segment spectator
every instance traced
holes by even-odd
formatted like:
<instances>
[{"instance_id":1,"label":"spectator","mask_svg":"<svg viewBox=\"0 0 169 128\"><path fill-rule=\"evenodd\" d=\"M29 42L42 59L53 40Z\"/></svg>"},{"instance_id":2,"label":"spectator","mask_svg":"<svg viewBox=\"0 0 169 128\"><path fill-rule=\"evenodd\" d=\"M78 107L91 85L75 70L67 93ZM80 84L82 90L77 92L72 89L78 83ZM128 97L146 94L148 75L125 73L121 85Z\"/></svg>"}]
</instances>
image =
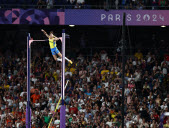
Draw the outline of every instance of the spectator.
<instances>
[{"instance_id":1,"label":"spectator","mask_svg":"<svg viewBox=\"0 0 169 128\"><path fill-rule=\"evenodd\" d=\"M143 121L142 124L138 127L143 127L148 128L149 126L147 122L146 122L144 118L143 117Z\"/></svg>"},{"instance_id":2,"label":"spectator","mask_svg":"<svg viewBox=\"0 0 169 128\"><path fill-rule=\"evenodd\" d=\"M122 72L122 64L120 59L117 54L116 57L109 57L109 52L104 51L104 52L94 54L90 59L82 55L77 55L77 60L75 60L73 65L66 65L66 79L70 80L65 92L66 116L67 124L66 122L67 127L121 127L121 123L122 115L121 110L122 102L122 78L121 80ZM138 51L133 58L129 57L126 59L125 74L125 117L125 123L126 127L147 127L147 124L154 128L160 124L160 116L162 115L162 111L168 111L169 102L169 98L167 85L168 75L168 62L165 58L162 60L153 55L154 52L149 53ZM49 122L59 99L61 94L61 68L60 63L56 65L56 63L52 61L48 57L41 57L35 54L32 59L31 86L31 103L32 113L31 117L32 121L32 127L45 127ZM25 126L26 98L26 78L25 80L26 72L26 68L24 68L26 64L26 60L22 60L17 54L13 60L13 64L9 70L7 65L12 61L6 57L1 60L3 64L0 68L0 79L1 83L0 94L1 94L0 101L0 127L11 127L12 124L16 127L21 127ZM52 127L58 127L60 122L60 106L55 115ZM167 119L165 118L164 124L168 125ZM7 77L10 72L11 78ZM41 65L40 68L36 65Z\"/></svg>"},{"instance_id":3,"label":"spectator","mask_svg":"<svg viewBox=\"0 0 169 128\"><path fill-rule=\"evenodd\" d=\"M139 10L143 10L144 9L144 5L142 1L140 0L139 1L136 8Z\"/></svg>"},{"instance_id":4,"label":"spectator","mask_svg":"<svg viewBox=\"0 0 169 128\"><path fill-rule=\"evenodd\" d=\"M139 60L141 60L143 57L143 55L139 49L138 52L135 53L135 57Z\"/></svg>"},{"instance_id":5,"label":"spectator","mask_svg":"<svg viewBox=\"0 0 169 128\"><path fill-rule=\"evenodd\" d=\"M168 2L167 0L144 0L146 1L140 0L105 0L61 0L57 1L56 0L56 4L61 5L70 5L72 6L67 6L68 9L77 8L95 8L100 9L98 8L102 7L107 10L108 9L113 6L113 9L136 9L140 10L145 8L148 9L152 8L153 9L157 9L155 8L162 9L165 7L165 9L166 9ZM27 8L31 5L37 5L38 9L40 9L44 7L45 3L43 0L34 1L30 0L27 0L26 3L21 0L19 0L17 4L13 4L15 3L12 1L7 1L9 2L3 1L2 2L2 6L0 6L0 8L8 7L7 4L12 5L16 8L17 7L27 7ZM46 3L48 9L53 8L54 2L54 0L47 0ZM29 5L29 6L23 6L23 2L25 5ZM86 5L88 6L83 6Z\"/></svg>"},{"instance_id":6,"label":"spectator","mask_svg":"<svg viewBox=\"0 0 169 128\"><path fill-rule=\"evenodd\" d=\"M47 8L48 9L52 9L54 4L54 0L46 0Z\"/></svg>"},{"instance_id":7,"label":"spectator","mask_svg":"<svg viewBox=\"0 0 169 128\"><path fill-rule=\"evenodd\" d=\"M48 112L45 112L43 118L44 118L44 122L47 124L48 124L50 120L50 116L46 113ZM50 113L49 112L49 114L50 114Z\"/></svg>"},{"instance_id":8,"label":"spectator","mask_svg":"<svg viewBox=\"0 0 169 128\"><path fill-rule=\"evenodd\" d=\"M85 0L77 0L77 3L80 5L84 5L85 4Z\"/></svg>"},{"instance_id":9,"label":"spectator","mask_svg":"<svg viewBox=\"0 0 169 128\"><path fill-rule=\"evenodd\" d=\"M156 9L157 5L158 7L158 0L151 0L152 4L151 3L152 7L153 10Z\"/></svg>"},{"instance_id":10,"label":"spectator","mask_svg":"<svg viewBox=\"0 0 169 128\"><path fill-rule=\"evenodd\" d=\"M34 94L30 97L33 99L33 103L35 103L37 99L38 101L40 98L40 96L37 90L36 89L35 94Z\"/></svg>"},{"instance_id":11,"label":"spectator","mask_svg":"<svg viewBox=\"0 0 169 128\"><path fill-rule=\"evenodd\" d=\"M165 7L166 5L166 0L159 0L159 4L161 7Z\"/></svg>"},{"instance_id":12,"label":"spectator","mask_svg":"<svg viewBox=\"0 0 169 128\"><path fill-rule=\"evenodd\" d=\"M46 3L42 0L39 0L37 3L38 9L40 9L44 8L45 4Z\"/></svg>"},{"instance_id":13,"label":"spectator","mask_svg":"<svg viewBox=\"0 0 169 128\"><path fill-rule=\"evenodd\" d=\"M117 0L115 0L115 8L118 9L119 9L119 1ZM124 3L123 2L123 4L124 4Z\"/></svg>"}]
</instances>

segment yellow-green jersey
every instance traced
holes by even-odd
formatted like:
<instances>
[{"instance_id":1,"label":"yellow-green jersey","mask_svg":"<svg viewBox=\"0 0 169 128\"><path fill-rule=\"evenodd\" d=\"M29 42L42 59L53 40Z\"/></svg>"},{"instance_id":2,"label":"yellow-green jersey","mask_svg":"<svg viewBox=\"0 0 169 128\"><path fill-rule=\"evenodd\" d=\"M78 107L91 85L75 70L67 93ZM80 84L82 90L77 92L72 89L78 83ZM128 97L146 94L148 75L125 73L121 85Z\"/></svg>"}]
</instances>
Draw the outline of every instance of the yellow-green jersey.
<instances>
[{"instance_id":1,"label":"yellow-green jersey","mask_svg":"<svg viewBox=\"0 0 169 128\"><path fill-rule=\"evenodd\" d=\"M49 37L49 41L50 49L57 47L56 46L56 41L53 40L55 39L50 39Z\"/></svg>"},{"instance_id":2,"label":"yellow-green jersey","mask_svg":"<svg viewBox=\"0 0 169 128\"><path fill-rule=\"evenodd\" d=\"M52 55L56 55L60 52L59 51L56 46L57 46L56 43L57 42L53 40L55 39L49 39L49 43L52 54Z\"/></svg>"}]
</instances>

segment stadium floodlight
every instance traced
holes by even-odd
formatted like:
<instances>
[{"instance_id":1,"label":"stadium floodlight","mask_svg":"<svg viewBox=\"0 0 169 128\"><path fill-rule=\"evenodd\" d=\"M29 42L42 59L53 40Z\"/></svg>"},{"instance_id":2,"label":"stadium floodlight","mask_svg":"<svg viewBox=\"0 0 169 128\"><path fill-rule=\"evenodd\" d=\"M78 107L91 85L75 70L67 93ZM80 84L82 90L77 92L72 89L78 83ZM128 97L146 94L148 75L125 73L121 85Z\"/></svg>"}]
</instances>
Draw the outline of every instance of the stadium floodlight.
<instances>
[{"instance_id":1,"label":"stadium floodlight","mask_svg":"<svg viewBox=\"0 0 169 128\"><path fill-rule=\"evenodd\" d=\"M164 28L167 26L163 25L160 27Z\"/></svg>"},{"instance_id":2,"label":"stadium floodlight","mask_svg":"<svg viewBox=\"0 0 169 128\"><path fill-rule=\"evenodd\" d=\"M74 27L76 25L69 25L69 27Z\"/></svg>"}]
</instances>

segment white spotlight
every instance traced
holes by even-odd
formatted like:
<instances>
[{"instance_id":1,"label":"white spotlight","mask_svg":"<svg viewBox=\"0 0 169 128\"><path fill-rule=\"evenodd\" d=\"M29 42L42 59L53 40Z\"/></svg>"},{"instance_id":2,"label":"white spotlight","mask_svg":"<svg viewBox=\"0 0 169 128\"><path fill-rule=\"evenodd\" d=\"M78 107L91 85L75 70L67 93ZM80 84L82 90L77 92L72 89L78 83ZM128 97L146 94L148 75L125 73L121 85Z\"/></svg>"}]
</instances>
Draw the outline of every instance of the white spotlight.
<instances>
[{"instance_id":1,"label":"white spotlight","mask_svg":"<svg viewBox=\"0 0 169 128\"><path fill-rule=\"evenodd\" d=\"M160 27L164 28L167 26L163 25Z\"/></svg>"},{"instance_id":2,"label":"white spotlight","mask_svg":"<svg viewBox=\"0 0 169 128\"><path fill-rule=\"evenodd\" d=\"M69 27L74 27L76 25L69 25Z\"/></svg>"}]
</instances>

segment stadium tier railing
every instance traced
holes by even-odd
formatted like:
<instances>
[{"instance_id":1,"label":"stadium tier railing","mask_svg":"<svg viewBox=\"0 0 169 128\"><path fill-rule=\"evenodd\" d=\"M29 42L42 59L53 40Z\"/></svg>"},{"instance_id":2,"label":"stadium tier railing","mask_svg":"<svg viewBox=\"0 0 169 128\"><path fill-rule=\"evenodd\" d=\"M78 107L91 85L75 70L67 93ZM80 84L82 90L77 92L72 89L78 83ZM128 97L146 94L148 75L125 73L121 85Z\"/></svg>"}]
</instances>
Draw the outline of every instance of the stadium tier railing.
<instances>
[{"instance_id":1,"label":"stadium tier railing","mask_svg":"<svg viewBox=\"0 0 169 128\"><path fill-rule=\"evenodd\" d=\"M75 5L53 5L53 7L49 9L103 9L107 10L111 9L118 10L125 10L123 9L128 10L168 10L169 8L169 6L143 6L145 5L141 6L137 6L121 5L116 6L114 5L77 5L79 6ZM30 4L32 5L26 4L0 4L0 9L16 8L21 8L25 9L29 8L36 9L47 9L47 5L34 5Z\"/></svg>"}]
</instances>

